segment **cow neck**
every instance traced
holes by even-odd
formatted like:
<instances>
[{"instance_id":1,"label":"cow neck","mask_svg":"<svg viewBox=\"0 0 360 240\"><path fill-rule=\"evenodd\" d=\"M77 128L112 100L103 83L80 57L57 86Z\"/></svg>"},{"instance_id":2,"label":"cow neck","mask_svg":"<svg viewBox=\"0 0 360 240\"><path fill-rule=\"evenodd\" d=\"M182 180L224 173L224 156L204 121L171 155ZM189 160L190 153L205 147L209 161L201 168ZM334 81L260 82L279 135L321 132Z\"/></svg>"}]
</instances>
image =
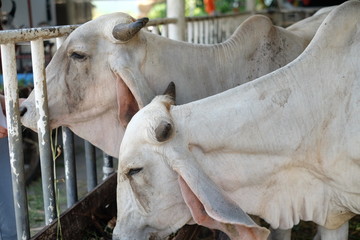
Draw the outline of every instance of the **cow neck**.
<instances>
[{"instance_id":1,"label":"cow neck","mask_svg":"<svg viewBox=\"0 0 360 240\"><path fill-rule=\"evenodd\" d=\"M118 158L121 141L124 134L124 129L120 125L117 116L116 110L114 111L110 111L105 114L100 115L96 118L93 119L89 119L85 122L75 123L70 125L69 128L78 136L87 140L95 146L102 150L106 153L114 157Z\"/></svg>"},{"instance_id":2,"label":"cow neck","mask_svg":"<svg viewBox=\"0 0 360 240\"><path fill-rule=\"evenodd\" d=\"M294 35L284 30L274 27L269 20L264 17L260 17L260 21L249 21L245 24L241 25L227 41L219 44L193 44L171 40L151 34L147 33L147 57L152 64L148 66L144 65L144 74L151 89L157 89L160 84L166 86L171 81L175 82L178 92L181 92L177 98L177 103L181 104L209 96L234 87L254 79L270 72L287 63L296 57L303 51L305 44ZM279 48L283 47L280 42L291 42L283 50L287 55L279 54ZM258 26L258 28L251 28L251 26ZM161 52L157 49L162 46ZM165 60L163 56L168 56ZM152 81L152 79L157 79L157 81Z\"/></svg>"}]
</instances>

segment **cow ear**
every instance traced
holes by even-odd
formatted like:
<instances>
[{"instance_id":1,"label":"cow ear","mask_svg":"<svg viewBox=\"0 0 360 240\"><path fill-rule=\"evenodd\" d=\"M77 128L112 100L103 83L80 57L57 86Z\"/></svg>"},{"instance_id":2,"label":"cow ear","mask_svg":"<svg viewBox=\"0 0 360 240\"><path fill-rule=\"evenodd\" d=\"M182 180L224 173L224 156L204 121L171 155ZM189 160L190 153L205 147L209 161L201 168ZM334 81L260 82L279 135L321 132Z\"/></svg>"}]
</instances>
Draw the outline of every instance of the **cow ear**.
<instances>
[{"instance_id":1,"label":"cow ear","mask_svg":"<svg viewBox=\"0 0 360 240\"><path fill-rule=\"evenodd\" d=\"M163 120L164 121L161 121L159 125L156 127L155 132L155 136L158 142L163 142L169 139L172 133L173 129L172 124L168 122Z\"/></svg>"},{"instance_id":2,"label":"cow ear","mask_svg":"<svg viewBox=\"0 0 360 240\"><path fill-rule=\"evenodd\" d=\"M119 121L122 127L125 129L133 116L139 111L139 108L137 102L135 98L129 89L123 81L119 76L117 76L116 85L117 102L118 106L118 115Z\"/></svg>"},{"instance_id":3,"label":"cow ear","mask_svg":"<svg viewBox=\"0 0 360 240\"><path fill-rule=\"evenodd\" d=\"M217 229L222 231L228 235L232 239L243 239L266 240L269 234L269 230L259 226L235 203L231 199L224 195L220 189L197 167L191 169L197 172L196 173L186 170L175 170L180 174L178 180L184 200L189 208L193 218L196 223L212 229ZM189 165L185 166L188 170Z\"/></svg>"},{"instance_id":4,"label":"cow ear","mask_svg":"<svg viewBox=\"0 0 360 240\"><path fill-rule=\"evenodd\" d=\"M168 86L162 95L166 97L163 102L165 106L169 111L172 105L175 105L176 91L174 82L170 82Z\"/></svg>"},{"instance_id":5,"label":"cow ear","mask_svg":"<svg viewBox=\"0 0 360 240\"><path fill-rule=\"evenodd\" d=\"M169 97L173 102L172 104L174 105L175 104L176 96L176 89L175 84L174 82L170 82L168 86L164 92L163 95L165 95Z\"/></svg>"}]
</instances>

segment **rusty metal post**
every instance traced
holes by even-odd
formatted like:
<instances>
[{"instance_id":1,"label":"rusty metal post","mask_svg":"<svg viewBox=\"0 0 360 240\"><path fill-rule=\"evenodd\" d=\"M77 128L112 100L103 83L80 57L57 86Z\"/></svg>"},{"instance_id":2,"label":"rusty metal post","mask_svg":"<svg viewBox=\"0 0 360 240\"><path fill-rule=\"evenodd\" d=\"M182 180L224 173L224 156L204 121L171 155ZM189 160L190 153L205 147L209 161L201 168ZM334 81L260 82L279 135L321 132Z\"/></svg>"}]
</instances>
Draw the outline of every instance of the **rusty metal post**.
<instances>
[{"instance_id":1,"label":"rusty metal post","mask_svg":"<svg viewBox=\"0 0 360 240\"><path fill-rule=\"evenodd\" d=\"M1 46L1 54L4 82L6 102L6 106L9 146L13 190L15 211L17 234L17 240L26 239L30 239L30 233L28 211L27 199L24 172L24 162L22 144L22 135L19 112L18 91L15 51L15 44L5 44Z\"/></svg>"},{"instance_id":2,"label":"rusty metal post","mask_svg":"<svg viewBox=\"0 0 360 240\"><path fill-rule=\"evenodd\" d=\"M45 61L43 41L41 38L36 40L31 41L31 47L33 68L35 97L36 109L38 118L37 125L40 155L43 195L44 200L45 222L48 226L56 217L56 204L54 184L53 162L52 159L50 138L51 136L48 123L48 116L47 93L45 71Z\"/></svg>"}]
</instances>

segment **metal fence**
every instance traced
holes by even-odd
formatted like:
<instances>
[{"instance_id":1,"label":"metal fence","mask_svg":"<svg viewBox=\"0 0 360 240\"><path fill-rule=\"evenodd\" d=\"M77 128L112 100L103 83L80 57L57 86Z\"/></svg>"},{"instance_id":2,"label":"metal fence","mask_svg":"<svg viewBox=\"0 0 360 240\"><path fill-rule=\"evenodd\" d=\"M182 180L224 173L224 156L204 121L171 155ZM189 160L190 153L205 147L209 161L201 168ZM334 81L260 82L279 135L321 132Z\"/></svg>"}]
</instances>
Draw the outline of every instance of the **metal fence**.
<instances>
[{"instance_id":1,"label":"metal fence","mask_svg":"<svg viewBox=\"0 0 360 240\"><path fill-rule=\"evenodd\" d=\"M6 100L6 110L7 118L10 159L12 172L12 176L17 233L18 239L30 239L30 235L27 200L24 169L24 158L22 146L22 133L20 121L18 97L18 85L15 47L18 42L30 41L31 47L32 66L34 77L34 89L36 97L36 108L39 115L38 127L39 135L38 133L43 189L44 206L46 223L47 224L54 220L56 215L53 168L50 141L50 133L47 116L48 116L46 88L45 63L44 49L43 40L50 38L59 38L75 29L75 26L66 26L43 29L39 28L33 29L9 30L0 32L1 55L4 85L4 89Z\"/></svg>"},{"instance_id":2,"label":"metal fence","mask_svg":"<svg viewBox=\"0 0 360 240\"><path fill-rule=\"evenodd\" d=\"M185 35L185 40L190 43L209 44L213 44L222 42L230 37L236 28L247 18L252 14L248 12L243 13L222 15L214 16L192 17L186 17L185 20L186 24ZM168 26L177 22L176 18L167 18L165 19L160 19L152 20L147 24L148 30L156 34L161 35L165 37L169 37L169 31Z\"/></svg>"},{"instance_id":3,"label":"metal fence","mask_svg":"<svg viewBox=\"0 0 360 240\"><path fill-rule=\"evenodd\" d=\"M10 156L14 195L16 222L18 239L30 239L30 235L26 189L24 175L24 165L21 128L19 110L17 68L15 46L20 43L30 42L31 50L32 69L34 78L34 87L36 102L36 109L39 117L38 124L38 138L41 166L45 219L46 226L56 219L56 215L53 162L51 148L51 134L48 124L47 94L46 87L44 41L50 39L56 39L56 44L58 48L67 36L78 26L53 27L0 31L1 56L3 73L4 87L6 99L6 107ZM185 40L192 43L209 44L222 42L230 36L243 20L249 17L250 13L241 13L219 16L185 18L186 25ZM67 201L68 208L78 201L74 152L74 136L68 128L62 128ZM95 149L91 144L85 141L85 148L88 182L88 192L97 185L96 177ZM168 24L176 24L176 18L150 20L146 28L153 33L168 37ZM104 155L104 174L105 178L114 171L111 157Z\"/></svg>"}]
</instances>

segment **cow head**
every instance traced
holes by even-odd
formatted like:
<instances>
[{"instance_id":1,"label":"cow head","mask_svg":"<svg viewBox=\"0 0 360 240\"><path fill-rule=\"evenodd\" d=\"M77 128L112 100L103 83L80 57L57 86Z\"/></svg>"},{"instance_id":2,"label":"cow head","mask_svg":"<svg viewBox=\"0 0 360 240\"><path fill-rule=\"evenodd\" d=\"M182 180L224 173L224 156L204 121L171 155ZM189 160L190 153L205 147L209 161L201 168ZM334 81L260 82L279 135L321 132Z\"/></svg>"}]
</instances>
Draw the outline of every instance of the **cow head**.
<instances>
[{"instance_id":1,"label":"cow head","mask_svg":"<svg viewBox=\"0 0 360 240\"><path fill-rule=\"evenodd\" d=\"M127 127L120 150L118 175L117 196L118 218L113 234L113 239L162 239L187 223L195 222L210 228L220 229L226 233L233 239L266 239L268 234L266 229L258 227L239 206L226 196L222 192L214 183L200 168L189 152L181 134L177 130L170 113L175 94L167 94L175 89L172 83L164 96L158 96L148 105L136 114Z\"/></svg>"},{"instance_id":2,"label":"cow head","mask_svg":"<svg viewBox=\"0 0 360 240\"><path fill-rule=\"evenodd\" d=\"M146 41L138 31L147 24L148 18L136 20L126 14L118 13L100 17L81 26L71 33L56 53L46 69L46 76L49 112L49 119L50 127L67 126L71 128L81 123L87 122L87 125L82 124L82 128L77 131L88 131L91 126L118 121L119 128L124 127L143 103L143 95L138 93L136 89L147 89L146 82L141 79L139 84L132 78L139 73L133 73L133 69L139 69L142 61L146 54L143 46ZM22 122L26 126L36 131L35 95L33 92L21 107ZM122 135L117 129L112 129L117 135ZM110 112L110 117L105 118L105 114ZM111 149L110 154L114 155Z\"/></svg>"}]
</instances>

